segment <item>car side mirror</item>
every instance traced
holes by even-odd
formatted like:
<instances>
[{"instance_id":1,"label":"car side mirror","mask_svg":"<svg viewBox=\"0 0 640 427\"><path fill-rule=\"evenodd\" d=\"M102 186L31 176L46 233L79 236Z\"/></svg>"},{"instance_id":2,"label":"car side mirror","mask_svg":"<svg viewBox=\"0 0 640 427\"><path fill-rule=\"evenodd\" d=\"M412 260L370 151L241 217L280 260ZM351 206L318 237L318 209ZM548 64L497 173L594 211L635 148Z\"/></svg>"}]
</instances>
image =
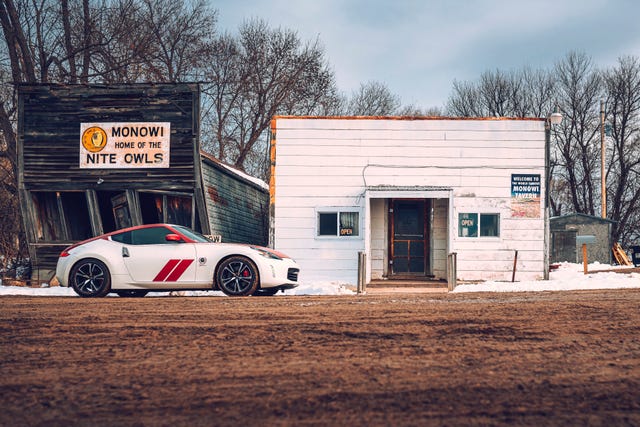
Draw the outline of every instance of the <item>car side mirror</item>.
<instances>
[{"instance_id":1,"label":"car side mirror","mask_svg":"<svg viewBox=\"0 0 640 427\"><path fill-rule=\"evenodd\" d=\"M168 242L175 242L179 243L183 241L181 237L177 234L168 234L165 236L165 240Z\"/></svg>"}]
</instances>

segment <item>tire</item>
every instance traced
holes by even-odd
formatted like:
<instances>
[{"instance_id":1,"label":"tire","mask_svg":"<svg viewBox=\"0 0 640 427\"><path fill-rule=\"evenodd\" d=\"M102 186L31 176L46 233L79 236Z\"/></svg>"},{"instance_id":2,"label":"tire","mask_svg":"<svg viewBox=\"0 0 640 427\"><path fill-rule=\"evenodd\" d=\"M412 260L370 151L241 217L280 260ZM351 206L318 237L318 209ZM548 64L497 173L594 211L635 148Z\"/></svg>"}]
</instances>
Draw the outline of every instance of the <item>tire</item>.
<instances>
[{"instance_id":1,"label":"tire","mask_svg":"<svg viewBox=\"0 0 640 427\"><path fill-rule=\"evenodd\" d=\"M264 289L259 289L252 295L257 296L273 296L281 289L277 288L266 288Z\"/></svg>"},{"instance_id":2,"label":"tire","mask_svg":"<svg viewBox=\"0 0 640 427\"><path fill-rule=\"evenodd\" d=\"M140 298L145 296L149 292L145 290L118 290L120 291L115 291L116 294L121 297L131 298L134 297Z\"/></svg>"},{"instance_id":3,"label":"tire","mask_svg":"<svg viewBox=\"0 0 640 427\"><path fill-rule=\"evenodd\" d=\"M229 296L248 296L254 294L259 286L259 277L257 268L251 260L242 256L234 256L224 260L218 267L216 274L216 282L222 292Z\"/></svg>"},{"instance_id":4,"label":"tire","mask_svg":"<svg viewBox=\"0 0 640 427\"><path fill-rule=\"evenodd\" d=\"M76 264L72 269L70 275L70 282L75 292L82 297L103 297L109 293L111 289L111 280L109 271L106 265L102 262L96 259L83 259Z\"/></svg>"}]
</instances>

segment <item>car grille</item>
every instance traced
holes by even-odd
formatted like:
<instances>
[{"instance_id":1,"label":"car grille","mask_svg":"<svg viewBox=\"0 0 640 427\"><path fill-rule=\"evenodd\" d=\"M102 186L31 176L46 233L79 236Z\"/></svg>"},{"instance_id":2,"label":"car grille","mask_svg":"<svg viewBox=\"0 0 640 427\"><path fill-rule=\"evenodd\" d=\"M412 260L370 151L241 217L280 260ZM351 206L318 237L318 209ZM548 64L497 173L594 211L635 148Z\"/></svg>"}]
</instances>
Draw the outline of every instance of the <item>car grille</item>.
<instances>
[{"instance_id":1,"label":"car grille","mask_svg":"<svg viewBox=\"0 0 640 427\"><path fill-rule=\"evenodd\" d=\"M295 268L289 268L288 271L287 275L287 279L294 282L297 282L298 279L299 269Z\"/></svg>"}]
</instances>

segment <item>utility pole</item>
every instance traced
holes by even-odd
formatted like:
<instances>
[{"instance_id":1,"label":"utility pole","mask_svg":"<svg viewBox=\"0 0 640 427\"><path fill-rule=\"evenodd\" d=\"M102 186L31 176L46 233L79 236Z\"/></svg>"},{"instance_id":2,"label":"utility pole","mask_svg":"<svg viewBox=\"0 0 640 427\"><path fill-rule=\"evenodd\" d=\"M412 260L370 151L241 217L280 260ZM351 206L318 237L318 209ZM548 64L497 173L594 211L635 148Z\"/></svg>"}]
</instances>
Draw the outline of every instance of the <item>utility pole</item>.
<instances>
[{"instance_id":1,"label":"utility pole","mask_svg":"<svg viewBox=\"0 0 640 427\"><path fill-rule=\"evenodd\" d=\"M600 103L600 128L601 150L601 194L602 206L601 215L603 219L607 218L606 186L605 165L605 153L606 149L605 140L605 119L604 102L601 98Z\"/></svg>"}]
</instances>

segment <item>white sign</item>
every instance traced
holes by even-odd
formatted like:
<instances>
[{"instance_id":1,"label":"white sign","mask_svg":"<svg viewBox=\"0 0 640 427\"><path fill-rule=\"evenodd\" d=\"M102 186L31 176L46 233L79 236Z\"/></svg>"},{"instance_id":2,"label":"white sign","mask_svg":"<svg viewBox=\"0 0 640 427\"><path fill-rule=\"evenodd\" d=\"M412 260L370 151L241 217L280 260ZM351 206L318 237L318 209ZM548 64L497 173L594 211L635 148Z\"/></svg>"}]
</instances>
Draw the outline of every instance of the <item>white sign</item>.
<instances>
[{"instance_id":1,"label":"white sign","mask_svg":"<svg viewBox=\"0 0 640 427\"><path fill-rule=\"evenodd\" d=\"M80 151L79 168L107 169L128 168L168 168L170 159L170 122L134 122L132 123L81 123L80 136Z\"/></svg>"}]
</instances>

